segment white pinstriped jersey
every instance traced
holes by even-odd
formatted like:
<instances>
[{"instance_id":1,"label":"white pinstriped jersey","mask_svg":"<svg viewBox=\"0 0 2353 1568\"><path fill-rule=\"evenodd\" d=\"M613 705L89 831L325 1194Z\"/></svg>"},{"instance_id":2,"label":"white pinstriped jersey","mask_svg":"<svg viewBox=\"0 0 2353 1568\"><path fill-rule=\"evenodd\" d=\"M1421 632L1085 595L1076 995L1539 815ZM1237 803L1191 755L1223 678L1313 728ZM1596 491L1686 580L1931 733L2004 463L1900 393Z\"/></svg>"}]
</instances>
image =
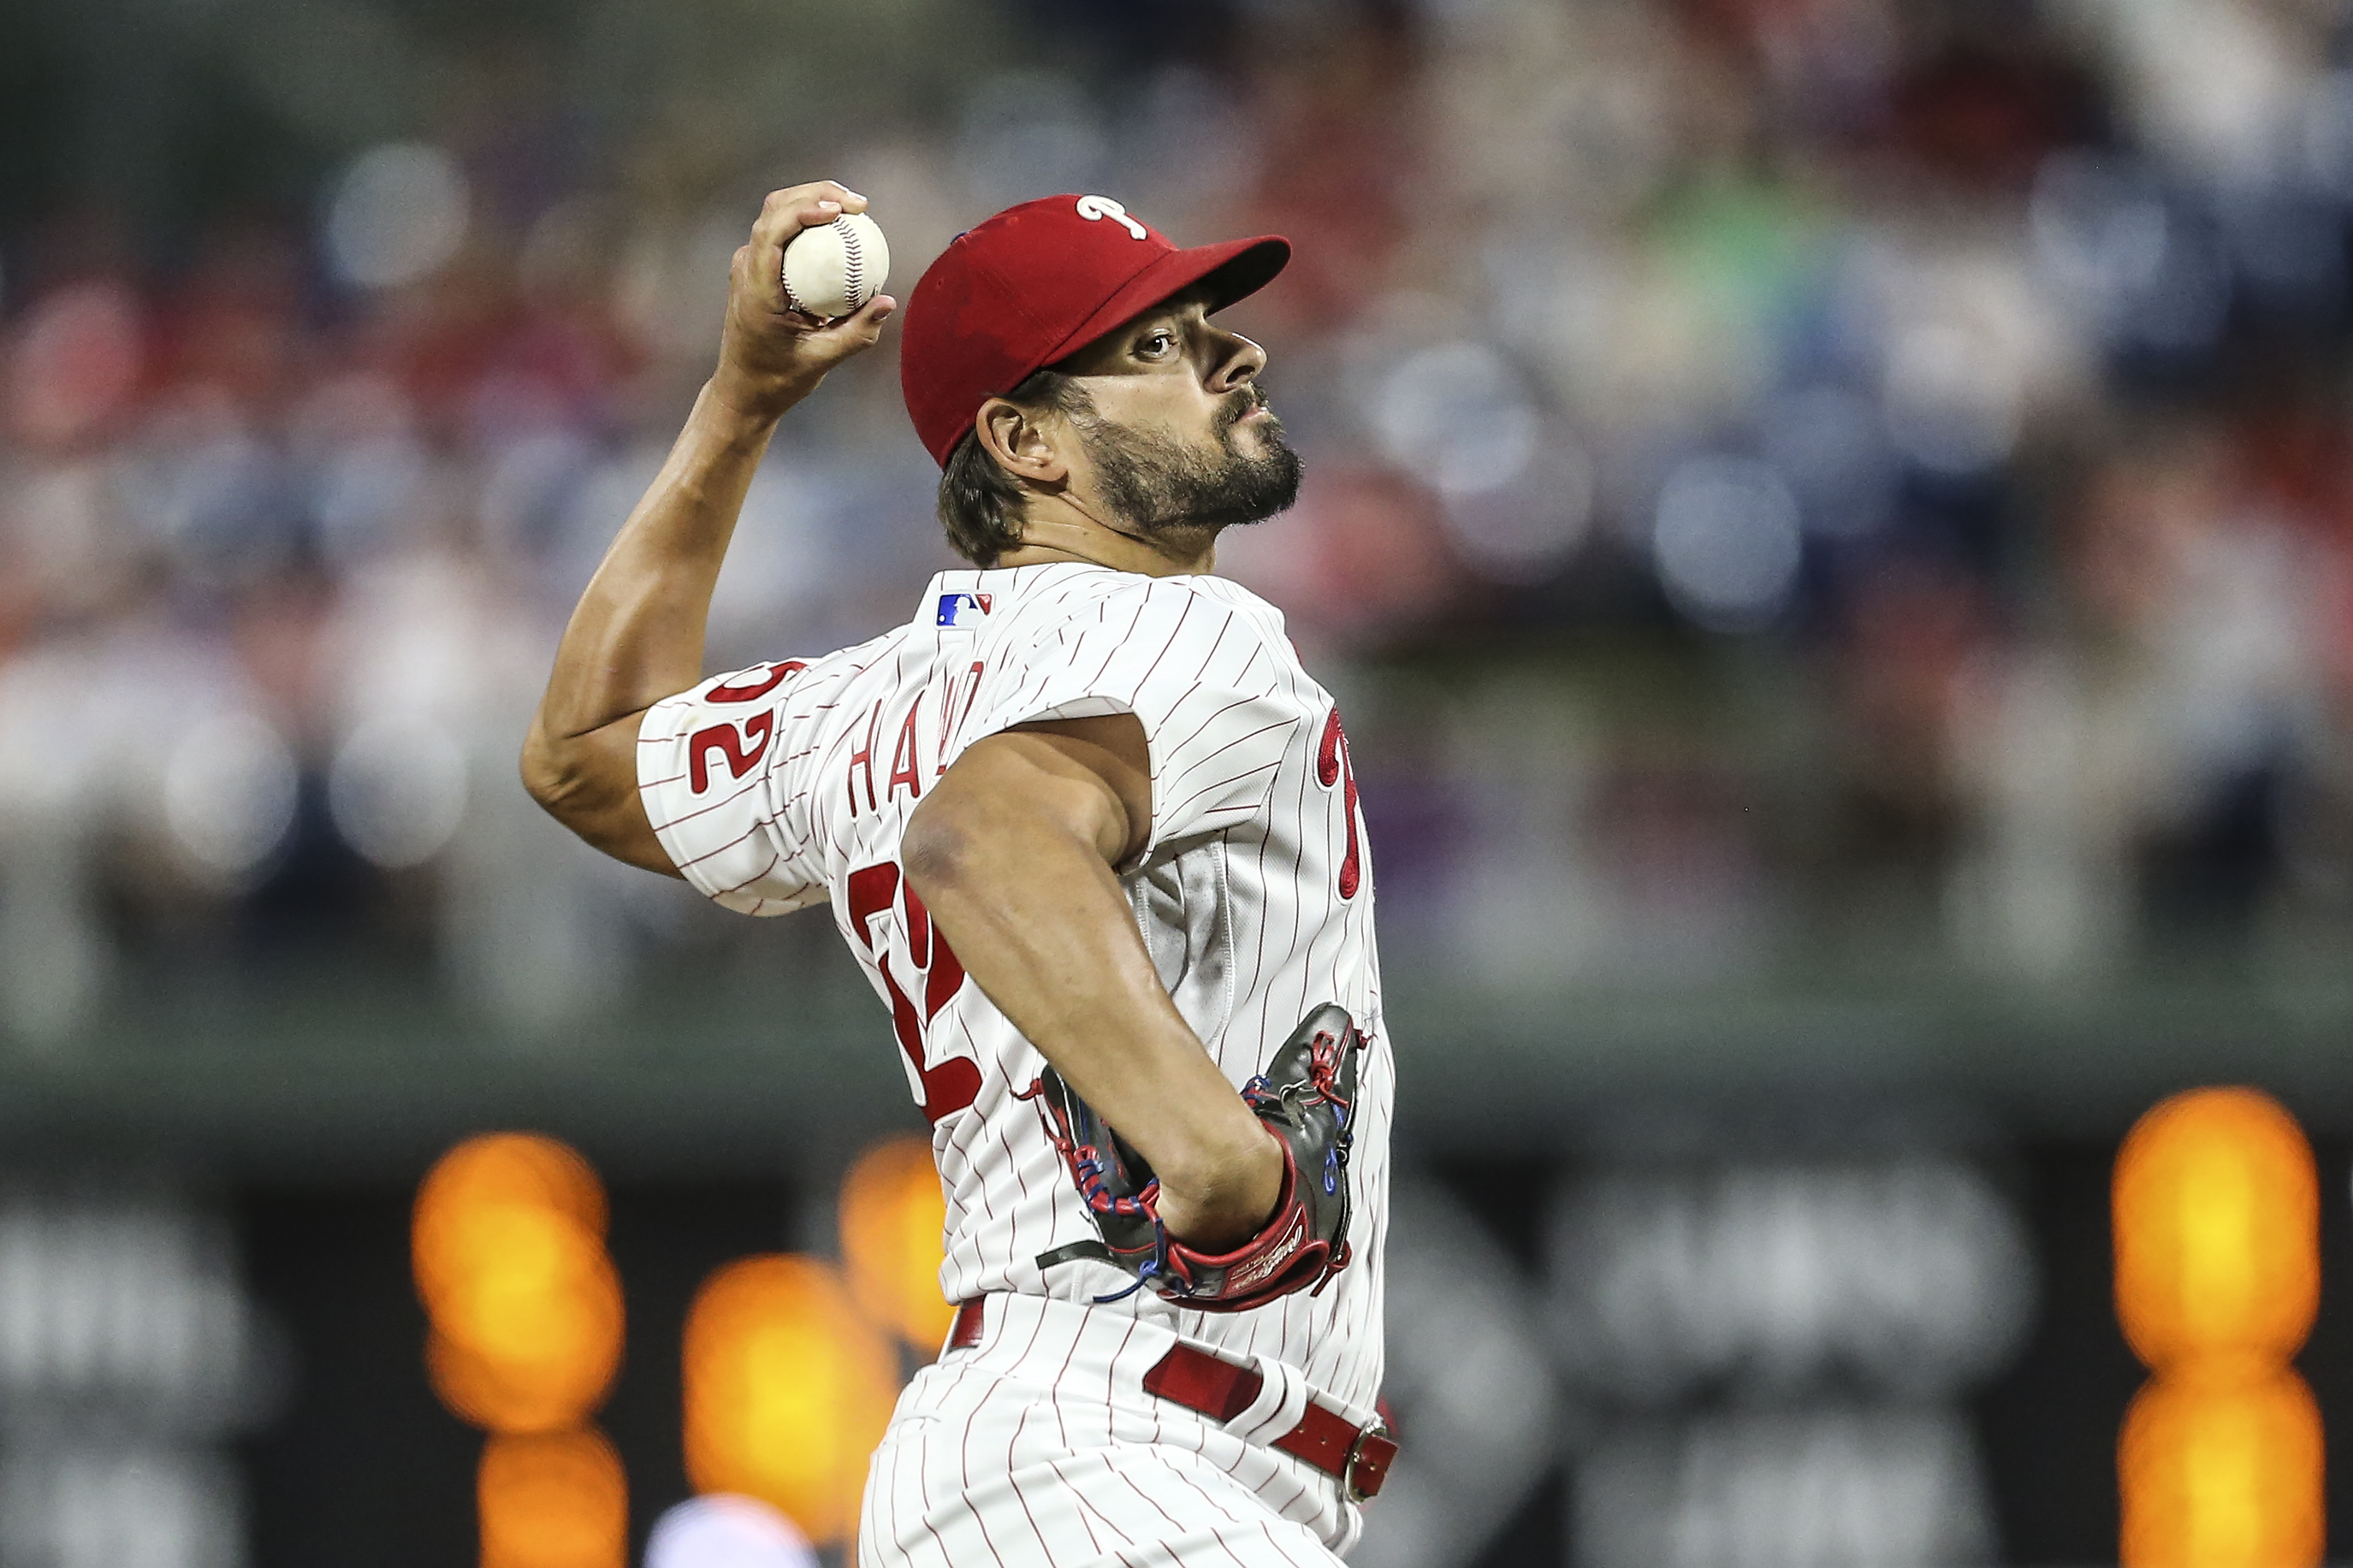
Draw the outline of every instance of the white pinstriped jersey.
<instances>
[{"instance_id":1,"label":"white pinstriped jersey","mask_svg":"<svg viewBox=\"0 0 2353 1568\"><path fill-rule=\"evenodd\" d=\"M658 837L691 883L730 909L767 916L830 899L839 928L890 1010L912 1090L929 1119L948 1208L942 1288L949 1300L1007 1291L1089 1303L1132 1282L1107 1262L1039 1260L1096 1234L1026 1091L1044 1060L966 976L899 871L900 839L923 795L974 741L1023 722L1134 712L1149 743L1154 810L1149 845L1120 875L1149 951L1180 1012L1237 1087L1259 1071L1312 1007L1337 1001L1367 1034L1351 1163L1353 1262L1317 1295L1295 1294L1249 1312L1218 1315L1175 1309L1145 1289L1106 1306L1238 1356L1270 1355L1293 1366L1335 1404L1367 1416L1381 1382L1381 1279L1393 1079L1375 948L1371 870L1345 736L1334 701L1301 668L1275 609L1237 584L1211 576L1151 578L1077 563L939 574L913 621L871 641L813 660L785 660L716 678L654 706L641 723L638 773Z\"/></svg>"}]
</instances>

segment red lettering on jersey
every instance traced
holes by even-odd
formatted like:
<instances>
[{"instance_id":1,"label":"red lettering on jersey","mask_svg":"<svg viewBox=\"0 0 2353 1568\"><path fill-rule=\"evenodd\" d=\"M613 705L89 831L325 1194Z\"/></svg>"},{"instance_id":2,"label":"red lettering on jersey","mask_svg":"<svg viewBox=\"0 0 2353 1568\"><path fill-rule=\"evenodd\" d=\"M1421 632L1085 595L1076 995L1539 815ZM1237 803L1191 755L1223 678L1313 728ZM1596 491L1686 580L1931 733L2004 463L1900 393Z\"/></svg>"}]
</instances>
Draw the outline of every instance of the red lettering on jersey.
<instances>
[{"instance_id":1,"label":"red lettering on jersey","mask_svg":"<svg viewBox=\"0 0 2353 1568\"><path fill-rule=\"evenodd\" d=\"M1317 762L1317 779L1326 789L1345 782L1344 802L1346 822L1346 847L1336 882L1342 899L1354 899L1361 881L1361 854L1358 822L1359 811L1358 790L1339 712L1335 707L1329 715L1322 735Z\"/></svg>"},{"instance_id":2,"label":"red lettering on jersey","mask_svg":"<svg viewBox=\"0 0 2353 1568\"><path fill-rule=\"evenodd\" d=\"M723 685L711 689L705 695L705 700L712 702L737 702L753 700L772 691L790 675L807 668L806 661L787 660L773 665L766 678L743 685Z\"/></svg>"},{"instance_id":3,"label":"red lettering on jersey","mask_svg":"<svg viewBox=\"0 0 2353 1568\"><path fill-rule=\"evenodd\" d=\"M874 746L879 730L881 703L878 699L871 714L864 747L852 752L849 759L847 781L849 803L853 819L859 813L858 773L862 768L866 790L866 809L875 808L876 799L871 763Z\"/></svg>"},{"instance_id":4,"label":"red lettering on jersey","mask_svg":"<svg viewBox=\"0 0 2353 1568\"><path fill-rule=\"evenodd\" d=\"M740 737L734 722L719 723L695 731L689 738L691 790L696 795L707 792L709 785L709 753L714 750L723 754L732 776L739 780L748 773L765 752L773 736L775 712L769 710L744 721L744 732Z\"/></svg>"},{"instance_id":5,"label":"red lettering on jersey","mask_svg":"<svg viewBox=\"0 0 2353 1568\"><path fill-rule=\"evenodd\" d=\"M922 1110L931 1124L973 1104L980 1084L978 1065L969 1057L950 1057L935 1067L925 1066L925 1035L930 1024L964 984L965 973L944 937L938 934L920 897L905 884L896 863L885 862L853 870L847 880L847 901L852 931L873 961L892 1007L894 1035L915 1070L923 1089ZM921 1013L894 973L887 932L878 933L873 922L896 910L907 934L910 957L923 975Z\"/></svg>"},{"instance_id":6,"label":"red lettering on jersey","mask_svg":"<svg viewBox=\"0 0 2353 1568\"><path fill-rule=\"evenodd\" d=\"M975 661L969 668L961 711L957 710L956 700L958 686L965 678L951 677L943 684L941 702L941 738L940 759L935 768L935 775L947 772L949 752L959 725L969 714L976 701L984 668L984 661Z\"/></svg>"},{"instance_id":7,"label":"red lettering on jersey","mask_svg":"<svg viewBox=\"0 0 2353 1568\"><path fill-rule=\"evenodd\" d=\"M916 709L911 706L895 745L892 767L886 784L886 797L892 798L902 785L918 798L921 793L918 773L916 722Z\"/></svg>"}]
</instances>

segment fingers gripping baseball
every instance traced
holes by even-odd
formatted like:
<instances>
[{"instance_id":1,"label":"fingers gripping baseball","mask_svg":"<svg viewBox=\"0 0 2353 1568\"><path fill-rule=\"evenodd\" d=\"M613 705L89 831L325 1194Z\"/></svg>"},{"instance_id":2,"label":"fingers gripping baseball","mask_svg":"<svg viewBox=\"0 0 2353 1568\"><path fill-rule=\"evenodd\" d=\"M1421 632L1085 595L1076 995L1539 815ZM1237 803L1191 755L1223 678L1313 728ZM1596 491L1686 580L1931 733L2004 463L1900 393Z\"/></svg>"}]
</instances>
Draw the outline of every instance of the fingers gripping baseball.
<instances>
[{"instance_id":1,"label":"fingers gripping baseball","mask_svg":"<svg viewBox=\"0 0 2353 1568\"><path fill-rule=\"evenodd\" d=\"M819 322L790 308L782 279L783 249L802 229L832 222L843 214L865 212L868 198L834 182L825 181L777 190L767 196L747 242L735 252L732 261L729 302L714 388L730 405L772 419L812 390L829 368L878 342L882 322L897 306L890 296L878 296L857 312L833 322Z\"/></svg>"}]
</instances>

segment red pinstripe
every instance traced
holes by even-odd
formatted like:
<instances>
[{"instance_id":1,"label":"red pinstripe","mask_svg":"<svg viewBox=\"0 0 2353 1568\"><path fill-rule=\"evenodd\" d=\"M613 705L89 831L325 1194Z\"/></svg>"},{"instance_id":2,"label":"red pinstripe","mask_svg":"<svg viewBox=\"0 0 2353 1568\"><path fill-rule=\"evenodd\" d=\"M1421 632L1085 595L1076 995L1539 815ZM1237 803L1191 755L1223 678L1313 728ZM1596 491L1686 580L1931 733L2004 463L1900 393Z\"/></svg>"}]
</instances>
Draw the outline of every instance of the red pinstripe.
<instances>
[{"instance_id":1,"label":"red pinstripe","mask_svg":"<svg viewBox=\"0 0 2353 1568\"><path fill-rule=\"evenodd\" d=\"M1007 1445L1006 1474L1008 1481L1022 1509L1023 1514L1049 1563L1053 1561L1054 1553L1037 1521L1019 1480L1018 1472L1014 1461L1014 1452L1035 1408L1034 1404L1025 1405Z\"/></svg>"},{"instance_id":2,"label":"red pinstripe","mask_svg":"<svg viewBox=\"0 0 2353 1568\"><path fill-rule=\"evenodd\" d=\"M992 1559L1001 1565L1005 1561L989 1531L982 1510L976 1509L970 1513L987 1543ZM960 1447L964 1489L968 1495L972 1489L970 1476L971 1447L970 1431L967 1427L965 1437ZM1018 1359L1026 1360L1029 1351L1034 1346L1038 1331L1042 1325L1042 1320L1033 1325L1030 1339ZM1008 1443L1008 1453L1009 1479L1010 1449L1012 1446ZM1024 1513L1029 1512L1024 1501ZM1018 1497L1018 1485L1015 1489Z\"/></svg>"},{"instance_id":3,"label":"red pinstripe","mask_svg":"<svg viewBox=\"0 0 2353 1568\"><path fill-rule=\"evenodd\" d=\"M1176 623L1171 629L1167 639L1135 683L1135 689L1140 690L1151 681L1161 663L1174 647L1187 618L1198 602L1196 597L1187 594L1179 611ZM1226 627L1221 626L1216 642L1222 642ZM1218 643L1212 643L1212 658ZM1208 659L1205 658L1203 668L1207 668Z\"/></svg>"},{"instance_id":4,"label":"red pinstripe","mask_svg":"<svg viewBox=\"0 0 2353 1568\"><path fill-rule=\"evenodd\" d=\"M1236 707L1247 706L1260 699L1243 698L1218 710L1203 720L1199 725L1181 740L1175 742L1169 747L1173 751L1182 751L1190 746L1209 725Z\"/></svg>"},{"instance_id":5,"label":"red pinstripe","mask_svg":"<svg viewBox=\"0 0 2353 1568\"><path fill-rule=\"evenodd\" d=\"M782 861L781 854L772 854L768 864L759 871L730 887L720 890L726 893L738 892L766 877Z\"/></svg>"},{"instance_id":6,"label":"red pinstripe","mask_svg":"<svg viewBox=\"0 0 2353 1568\"><path fill-rule=\"evenodd\" d=\"M920 1441L917 1471L918 1486L923 1500L920 1517L939 1551L942 1563L947 1568L954 1568L954 1562L944 1540L933 1523L934 1509L930 1494L928 1458L929 1434L927 1430Z\"/></svg>"},{"instance_id":7,"label":"red pinstripe","mask_svg":"<svg viewBox=\"0 0 2353 1568\"><path fill-rule=\"evenodd\" d=\"M1188 814L1181 809L1206 795L1211 795L1250 779L1267 774L1271 786L1276 771L1273 767L1254 767L1242 773L1200 786L1176 801L1168 815L1181 818ZM1240 808L1238 804L1233 805L1211 807L1198 814L1203 816L1215 815Z\"/></svg>"},{"instance_id":8,"label":"red pinstripe","mask_svg":"<svg viewBox=\"0 0 2353 1568\"><path fill-rule=\"evenodd\" d=\"M700 854L683 859L673 856L677 868L682 872L702 864L761 834L765 825L756 823L727 841ZM714 888L706 889L715 894L732 889Z\"/></svg>"},{"instance_id":9,"label":"red pinstripe","mask_svg":"<svg viewBox=\"0 0 2353 1568\"><path fill-rule=\"evenodd\" d=\"M1172 1529L1181 1532L1184 1528L1183 1524L1155 1499L1142 1489L1136 1483L1132 1474L1125 1468L1113 1470L1113 1475L1139 1499L1166 1521Z\"/></svg>"},{"instance_id":10,"label":"red pinstripe","mask_svg":"<svg viewBox=\"0 0 2353 1568\"><path fill-rule=\"evenodd\" d=\"M1049 1380L1051 1385L1059 1387L1068 1373L1083 1334L1082 1329L1081 1333L1073 1336L1069 1349L1054 1377ZM1071 1447L1066 1420L1057 1400L1054 1404L1059 1436L1063 1448Z\"/></svg>"},{"instance_id":11,"label":"red pinstripe","mask_svg":"<svg viewBox=\"0 0 2353 1568\"><path fill-rule=\"evenodd\" d=\"M756 776L748 784L741 785L733 793L723 797L716 798L695 809L664 822L659 826L665 829L676 827L712 811L740 805L743 797L762 789L765 780Z\"/></svg>"},{"instance_id":12,"label":"red pinstripe","mask_svg":"<svg viewBox=\"0 0 2353 1568\"><path fill-rule=\"evenodd\" d=\"M1241 733L1206 752L1197 753L1184 769L1174 771L1172 777L1180 779L1197 772L1228 752L1280 730L1285 731L1286 737L1299 728L1299 720L1277 718L1250 731ZM1247 771L1251 773L1266 771L1274 766L1279 759L1269 759L1264 763ZM1236 702L1220 710L1219 715L1250 704L1246 702Z\"/></svg>"},{"instance_id":13,"label":"red pinstripe","mask_svg":"<svg viewBox=\"0 0 2353 1568\"><path fill-rule=\"evenodd\" d=\"M1103 1552L1101 1539L1094 1530L1092 1519L1101 1519L1103 1524L1119 1535L1124 1544L1134 1543L1108 1517L1102 1514L1071 1481L1059 1461L1048 1460L1047 1466L1067 1488L1071 1488L1076 1507L1075 1510L1087 1530L1091 1545L1100 1556ZM1112 1554L1124 1563L1128 1560L1115 1551Z\"/></svg>"}]
</instances>

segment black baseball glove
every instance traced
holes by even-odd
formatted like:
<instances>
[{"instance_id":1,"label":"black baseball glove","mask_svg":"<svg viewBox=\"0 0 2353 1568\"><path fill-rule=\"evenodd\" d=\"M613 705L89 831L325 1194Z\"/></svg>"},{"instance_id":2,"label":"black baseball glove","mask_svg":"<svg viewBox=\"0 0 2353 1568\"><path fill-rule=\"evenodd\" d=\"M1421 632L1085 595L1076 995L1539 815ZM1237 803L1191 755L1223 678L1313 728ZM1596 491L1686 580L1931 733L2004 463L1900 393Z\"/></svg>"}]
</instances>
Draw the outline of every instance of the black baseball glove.
<instances>
[{"instance_id":1,"label":"black baseball glove","mask_svg":"<svg viewBox=\"0 0 2353 1568\"><path fill-rule=\"evenodd\" d=\"M1240 1311L1306 1288L1314 1293L1350 1260L1348 1165L1361 1037L1345 1009L1330 1003L1315 1009L1276 1053L1267 1072L1245 1084L1240 1095L1282 1147L1286 1167L1275 1211L1259 1233L1232 1252L1208 1255L1167 1236L1157 1215L1159 1184L1148 1163L1048 1066L1029 1091L1086 1205L1102 1240L1057 1249L1039 1258L1041 1267L1082 1256L1106 1259L1136 1276L1136 1285L1101 1300L1116 1300L1145 1285L1171 1302L1205 1311Z\"/></svg>"}]
</instances>

